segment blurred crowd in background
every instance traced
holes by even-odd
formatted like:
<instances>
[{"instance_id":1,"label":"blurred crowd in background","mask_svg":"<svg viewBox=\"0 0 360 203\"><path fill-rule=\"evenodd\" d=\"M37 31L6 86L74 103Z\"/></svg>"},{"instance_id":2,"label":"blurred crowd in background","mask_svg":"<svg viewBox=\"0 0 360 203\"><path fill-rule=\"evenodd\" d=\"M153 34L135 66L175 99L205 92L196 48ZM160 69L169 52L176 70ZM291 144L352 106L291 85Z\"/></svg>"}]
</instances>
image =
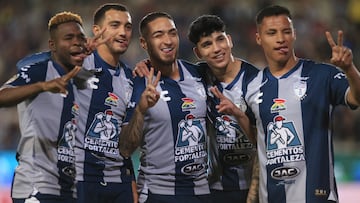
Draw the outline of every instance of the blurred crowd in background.
<instances>
[{"instance_id":1,"label":"blurred crowd in background","mask_svg":"<svg viewBox=\"0 0 360 203\"><path fill-rule=\"evenodd\" d=\"M329 62L331 51L324 34L326 30L332 31L333 37L337 38L337 30L342 29L345 34L344 44L352 49L356 65L360 68L360 0L259 0L153 0L124 0L119 2L125 4L130 11L133 19L133 37L132 44L122 59L132 67L138 61L147 57L144 50L140 48L138 40L138 23L145 14L152 11L165 11L174 17L176 25L178 29L181 43L179 57L193 62L197 60L192 51L192 45L187 38L187 32L190 22L202 14L215 14L219 16L226 22L228 34L232 36L234 46L233 50L236 56L243 58L260 68L265 67L266 65L262 51L255 41L256 28L255 23L255 16L257 11L268 4L280 4L289 8L292 12L297 38L295 51L298 57L310 58L319 61ZM50 17L59 11L70 11L80 14L83 18L86 33L91 36L92 15L95 9L103 3L112 1L94 0L63 0L59 1L39 0L0 0L0 84L4 83L16 73L16 62L27 55L48 49L48 39L47 24ZM355 152L356 146L360 144L360 110L352 111L345 108L337 108L333 121L333 127L335 131L335 151L346 151ZM0 108L0 150L15 150L19 137L18 120L16 106L12 108Z\"/></svg>"}]
</instances>

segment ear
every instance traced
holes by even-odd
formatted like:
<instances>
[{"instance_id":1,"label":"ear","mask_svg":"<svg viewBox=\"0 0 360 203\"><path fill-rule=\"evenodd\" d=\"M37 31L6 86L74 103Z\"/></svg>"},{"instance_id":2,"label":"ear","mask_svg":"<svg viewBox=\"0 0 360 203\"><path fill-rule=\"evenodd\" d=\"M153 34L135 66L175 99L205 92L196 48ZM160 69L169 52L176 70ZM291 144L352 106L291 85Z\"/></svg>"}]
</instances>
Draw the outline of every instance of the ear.
<instances>
[{"instance_id":1,"label":"ear","mask_svg":"<svg viewBox=\"0 0 360 203\"><path fill-rule=\"evenodd\" d=\"M259 34L257 31L256 36L256 40L257 44L261 46L261 39Z\"/></svg>"},{"instance_id":2,"label":"ear","mask_svg":"<svg viewBox=\"0 0 360 203\"><path fill-rule=\"evenodd\" d=\"M101 29L99 25L93 25L92 27L92 31L95 37L98 33L99 33Z\"/></svg>"},{"instance_id":3,"label":"ear","mask_svg":"<svg viewBox=\"0 0 360 203\"><path fill-rule=\"evenodd\" d=\"M141 37L139 38L140 44L140 46L145 50L149 49L147 48L147 44L144 38L145 37Z\"/></svg>"},{"instance_id":4,"label":"ear","mask_svg":"<svg viewBox=\"0 0 360 203\"><path fill-rule=\"evenodd\" d=\"M202 57L197 47L193 47L193 51L196 57L200 60L202 60Z\"/></svg>"},{"instance_id":5,"label":"ear","mask_svg":"<svg viewBox=\"0 0 360 203\"><path fill-rule=\"evenodd\" d=\"M56 50L56 46L54 40L50 39L49 38L48 45L51 52L52 50L52 52Z\"/></svg>"},{"instance_id":6,"label":"ear","mask_svg":"<svg viewBox=\"0 0 360 203\"><path fill-rule=\"evenodd\" d=\"M231 35L227 34L227 37L229 41L230 48L233 48L233 44Z\"/></svg>"}]
</instances>

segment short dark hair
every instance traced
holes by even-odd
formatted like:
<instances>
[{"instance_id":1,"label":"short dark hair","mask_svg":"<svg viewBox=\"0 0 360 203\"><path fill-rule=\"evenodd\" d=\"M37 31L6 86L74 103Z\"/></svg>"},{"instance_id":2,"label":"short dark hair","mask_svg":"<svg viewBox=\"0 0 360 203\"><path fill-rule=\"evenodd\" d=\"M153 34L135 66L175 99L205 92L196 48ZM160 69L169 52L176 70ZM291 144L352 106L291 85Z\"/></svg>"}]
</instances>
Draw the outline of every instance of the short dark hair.
<instances>
[{"instance_id":1,"label":"short dark hair","mask_svg":"<svg viewBox=\"0 0 360 203\"><path fill-rule=\"evenodd\" d=\"M265 17L274 16L285 15L292 19L292 17L290 11L285 7L277 5L271 5L262 9L257 13L256 18L256 24L259 25L260 25Z\"/></svg>"},{"instance_id":2,"label":"short dark hair","mask_svg":"<svg viewBox=\"0 0 360 203\"><path fill-rule=\"evenodd\" d=\"M173 19L168 13L164 12L153 12L149 13L142 18L139 24L139 30L140 36L146 36L148 33L147 25L151 22L158 18L164 17L170 19L171 21L175 21Z\"/></svg>"},{"instance_id":3,"label":"short dark hair","mask_svg":"<svg viewBox=\"0 0 360 203\"><path fill-rule=\"evenodd\" d=\"M104 17L106 12L113 9L116 10L125 12L129 12L126 6L122 4L118 3L106 3L97 8L94 13L93 17L93 21L94 25L99 25L101 21L102 21Z\"/></svg>"},{"instance_id":4,"label":"short dark hair","mask_svg":"<svg viewBox=\"0 0 360 203\"><path fill-rule=\"evenodd\" d=\"M188 35L188 39L193 43L196 45L199 41L201 37L208 36L217 31L224 32L226 28L225 24L221 19L221 18L215 15L203 15L194 20L190 25Z\"/></svg>"}]
</instances>

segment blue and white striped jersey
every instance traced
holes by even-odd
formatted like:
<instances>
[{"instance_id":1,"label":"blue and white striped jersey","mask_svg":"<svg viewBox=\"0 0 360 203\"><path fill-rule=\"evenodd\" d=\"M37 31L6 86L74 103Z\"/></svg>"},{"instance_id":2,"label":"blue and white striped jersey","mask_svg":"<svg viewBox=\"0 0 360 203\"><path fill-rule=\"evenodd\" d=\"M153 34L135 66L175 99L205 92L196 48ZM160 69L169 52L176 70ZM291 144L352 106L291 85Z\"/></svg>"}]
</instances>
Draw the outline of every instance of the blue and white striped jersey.
<instances>
[{"instance_id":1,"label":"blue and white striped jersey","mask_svg":"<svg viewBox=\"0 0 360 203\"><path fill-rule=\"evenodd\" d=\"M78 128L75 145L76 165L76 181L97 182L104 184L108 182L116 183L130 182L134 179L133 166L130 158L126 159L119 154L118 144L121 127L125 115L125 111L132 93L131 70L124 64L120 62L118 67L113 67L103 61L96 51L86 58L82 66L95 75L87 79L88 88L80 89L76 90L75 99L78 108L77 123Z\"/></svg>"},{"instance_id":2,"label":"blue and white striped jersey","mask_svg":"<svg viewBox=\"0 0 360 203\"><path fill-rule=\"evenodd\" d=\"M156 88L160 93L160 98L156 105L148 110L145 115L143 130L144 136L140 148L140 166L138 178L138 187L141 200L143 194L147 195L149 190L152 194L171 195L201 195L210 193L207 178L207 147L206 143L207 135L205 122L206 114L206 93L204 84L197 70L198 67L185 61L177 60L180 74L180 80L175 80L162 76ZM146 78L137 78L134 83L134 91L132 101L137 102L146 86ZM132 108L128 112L127 120L130 120Z\"/></svg>"},{"instance_id":3,"label":"blue and white striped jersey","mask_svg":"<svg viewBox=\"0 0 360 203\"><path fill-rule=\"evenodd\" d=\"M72 83L70 82L67 88L68 93L66 97L49 92L43 92L18 104L19 121L21 136L18 146L17 153L17 157L18 165L15 171L11 194L12 198L27 198L32 194L39 192L43 194L48 194L72 197L76 197L74 179L75 181L74 153L73 149L76 129L73 112L71 111L74 106L74 96ZM49 59L32 65L20 67L16 76L5 84L4 87L13 87L26 85L51 80L66 74L62 67Z\"/></svg>"},{"instance_id":4,"label":"blue and white striped jersey","mask_svg":"<svg viewBox=\"0 0 360 203\"><path fill-rule=\"evenodd\" d=\"M251 180L252 170L254 158L256 154L256 148L247 138L233 116L219 113L215 107L220 103L219 99L215 97L209 91L208 108L208 116L210 121L209 130L209 161L210 165L209 170L209 181L211 189L229 191L245 190L249 188ZM255 77L259 70L252 65L242 60L241 69L235 78L231 83L227 84L218 81L214 81L211 85L216 85L221 92L237 106L243 111L246 112L247 108L244 98L246 91L247 84Z\"/></svg>"},{"instance_id":5,"label":"blue and white striped jersey","mask_svg":"<svg viewBox=\"0 0 360 203\"><path fill-rule=\"evenodd\" d=\"M344 74L337 68L327 64L321 64L308 60L300 59L297 65L286 74L278 78L274 77L267 68L260 72L257 76L249 85L245 100L251 108L256 117L258 136L258 144L260 171L260 202L293 203L317 203L333 201L338 201L337 191L334 172L332 137L330 121L333 110L336 105L346 105L345 97L348 87L348 82Z\"/></svg>"}]
</instances>

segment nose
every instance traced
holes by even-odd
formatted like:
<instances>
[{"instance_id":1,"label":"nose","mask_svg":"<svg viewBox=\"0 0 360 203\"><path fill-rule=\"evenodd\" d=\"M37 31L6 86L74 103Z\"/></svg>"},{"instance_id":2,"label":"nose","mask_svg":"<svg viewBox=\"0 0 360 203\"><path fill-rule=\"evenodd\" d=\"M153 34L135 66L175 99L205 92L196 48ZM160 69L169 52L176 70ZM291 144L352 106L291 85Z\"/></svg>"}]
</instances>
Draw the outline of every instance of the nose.
<instances>
[{"instance_id":1,"label":"nose","mask_svg":"<svg viewBox=\"0 0 360 203\"><path fill-rule=\"evenodd\" d=\"M280 33L277 34L277 42L279 43L283 43L284 41L284 34L280 32Z\"/></svg>"}]
</instances>

